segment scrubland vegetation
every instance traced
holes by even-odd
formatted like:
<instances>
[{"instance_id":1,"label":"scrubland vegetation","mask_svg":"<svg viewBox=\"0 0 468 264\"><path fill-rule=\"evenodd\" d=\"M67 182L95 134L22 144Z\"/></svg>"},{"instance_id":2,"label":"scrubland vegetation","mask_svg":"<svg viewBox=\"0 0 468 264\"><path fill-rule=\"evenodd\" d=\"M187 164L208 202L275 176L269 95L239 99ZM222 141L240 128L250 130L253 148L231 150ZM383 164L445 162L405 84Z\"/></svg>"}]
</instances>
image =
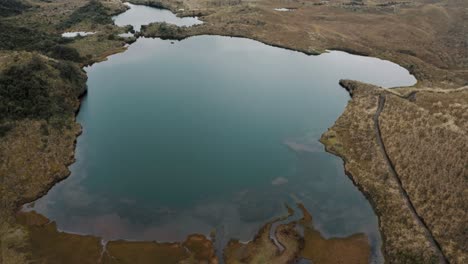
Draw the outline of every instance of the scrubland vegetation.
<instances>
[{"instance_id":1,"label":"scrubland vegetation","mask_svg":"<svg viewBox=\"0 0 468 264\"><path fill-rule=\"evenodd\" d=\"M383 249L386 260L390 263L437 263L437 258L434 251L424 236L424 232L412 217L410 213L398 191L398 185L391 176L383 155L377 143L373 118L377 108L378 96L383 90L373 86L355 82L342 82L352 93L353 98L348 104L344 112L335 123L333 127L322 136L321 140L325 145L328 151L342 157L345 161L345 170L354 182L369 199L379 217L380 229L384 236L385 247Z\"/></svg>"},{"instance_id":2,"label":"scrubland vegetation","mask_svg":"<svg viewBox=\"0 0 468 264\"><path fill-rule=\"evenodd\" d=\"M468 90L442 94L430 92L418 92L413 102L394 96L388 96L386 106L381 116L382 136L389 154L394 164L403 184L419 214L431 230L435 238L441 245L446 255L455 263L464 263L468 261L466 234L466 219L468 219L468 183L467 179L468 153L467 114L468 108Z\"/></svg>"},{"instance_id":3,"label":"scrubland vegetation","mask_svg":"<svg viewBox=\"0 0 468 264\"><path fill-rule=\"evenodd\" d=\"M21 13L21 12L29 7L30 6L21 1L17 0L2 0L2 2L0 2L0 16L6 16L15 15Z\"/></svg>"},{"instance_id":4,"label":"scrubland vegetation","mask_svg":"<svg viewBox=\"0 0 468 264\"><path fill-rule=\"evenodd\" d=\"M69 28L74 25L84 22L95 24L111 24L112 20L109 14L109 10L105 8L105 7L100 1L96 0L92 0L85 5L79 8L70 15L66 20L59 24L59 28Z\"/></svg>"},{"instance_id":5,"label":"scrubland vegetation","mask_svg":"<svg viewBox=\"0 0 468 264\"><path fill-rule=\"evenodd\" d=\"M81 63L82 59L76 49L75 49L66 45L73 40L62 38L60 35L54 34L39 30L33 30L27 27L18 26L11 22L5 22L0 19L0 37L2 40L0 43L0 50L16 50L37 51L56 59L67 60Z\"/></svg>"},{"instance_id":6,"label":"scrubland vegetation","mask_svg":"<svg viewBox=\"0 0 468 264\"><path fill-rule=\"evenodd\" d=\"M103 6L100 2L80 0L47 2L33 0L26 2L32 6L5 15L5 6L9 1L0 2L0 263L29 263L33 262L52 263L51 252L60 251L60 245L80 246L87 242L85 238L76 240L76 236L60 234L53 226L46 231L38 233L19 224L14 215L19 206L42 195L56 182L68 176L69 172L67 167L74 159L74 143L81 129L75 121L75 114L80 104L79 98L86 90L86 76L81 67L84 63L89 63L101 57L104 53L95 53L85 57L71 44L82 39L63 39L60 33L65 30L62 16L67 13L67 7L84 6L80 11L72 10L75 15L70 19L66 19L70 25L81 27L97 22L110 23L110 16L102 14ZM112 41L106 40L109 34L118 30L117 26L112 25L108 31L103 33L106 37L101 43L95 42L93 46L102 47L99 51L109 53L108 46L121 48L125 42L120 40ZM38 242L42 239L58 242L54 244ZM116 11L109 8L108 14ZM27 3L23 1L10 1L21 3ZM47 247L38 247L41 243ZM75 255L75 261L81 259ZM106 16L107 20L99 20Z\"/></svg>"},{"instance_id":7,"label":"scrubland vegetation","mask_svg":"<svg viewBox=\"0 0 468 264\"><path fill-rule=\"evenodd\" d=\"M51 61L45 62L46 59L40 57L40 55L34 54L31 59L23 64L15 64L0 74L0 105L1 121L10 120L21 120L27 118L48 120L55 116L59 118L68 117L73 113L76 103L76 99L84 92L85 82L85 78L83 72L75 65L67 61ZM60 79L64 81L60 87L53 83L54 79Z\"/></svg>"},{"instance_id":8,"label":"scrubland vegetation","mask_svg":"<svg viewBox=\"0 0 468 264\"><path fill-rule=\"evenodd\" d=\"M468 104L468 89L444 92L437 89L399 89L389 92L377 87L356 82L345 81L341 83L349 90L353 97L343 114L329 131L323 135L322 140L329 151L343 157L347 171L355 182L369 198L379 216L381 229L385 236L387 261L394 263L429 263L438 261L420 227L409 213L402 196L398 191L397 184L389 175L389 169L382 156L382 149L377 146L373 116L376 111L379 94L385 94L387 99L379 120L381 133L387 154L392 162L406 192L415 208L418 217L424 221L434 239L439 243L443 253L451 263L465 263L467 259L466 225L468 202L466 198L468 153L466 126L466 108ZM415 96L407 98L402 96L415 91Z\"/></svg>"}]
</instances>

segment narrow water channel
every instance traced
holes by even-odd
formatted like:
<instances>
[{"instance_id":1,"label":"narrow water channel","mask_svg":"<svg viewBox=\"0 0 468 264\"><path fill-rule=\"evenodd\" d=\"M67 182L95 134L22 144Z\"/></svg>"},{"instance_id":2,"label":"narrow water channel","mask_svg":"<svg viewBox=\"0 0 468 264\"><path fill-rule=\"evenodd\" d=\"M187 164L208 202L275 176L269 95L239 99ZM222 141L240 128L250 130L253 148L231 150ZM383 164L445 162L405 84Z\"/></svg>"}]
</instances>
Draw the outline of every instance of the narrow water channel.
<instances>
[{"instance_id":1,"label":"narrow water channel","mask_svg":"<svg viewBox=\"0 0 468 264\"><path fill-rule=\"evenodd\" d=\"M98 235L108 240L117 239L170 241L182 240L190 233L208 234L216 229L218 247L222 246L230 237L249 241L262 224L285 213L284 203L302 202L313 216L316 227L326 236L345 236L360 232L367 234L373 249L374 260L379 260L381 240L376 216L367 200L344 174L342 160L325 152L318 139L343 111L350 96L338 84L339 79L350 78L387 87L411 85L416 81L405 69L391 62L334 51L318 56L308 56L301 53L268 46L252 40L215 36L198 36L179 42L140 38L124 52L85 69L89 75L88 92L77 118L83 127L83 133L78 139L75 162L71 167L71 176L51 189L48 194L34 203L33 209L56 221L59 229L70 232ZM160 19L159 15L169 11L139 6L128 11L142 10L138 19L125 13L115 18L116 23L138 25Z\"/></svg>"}]
</instances>

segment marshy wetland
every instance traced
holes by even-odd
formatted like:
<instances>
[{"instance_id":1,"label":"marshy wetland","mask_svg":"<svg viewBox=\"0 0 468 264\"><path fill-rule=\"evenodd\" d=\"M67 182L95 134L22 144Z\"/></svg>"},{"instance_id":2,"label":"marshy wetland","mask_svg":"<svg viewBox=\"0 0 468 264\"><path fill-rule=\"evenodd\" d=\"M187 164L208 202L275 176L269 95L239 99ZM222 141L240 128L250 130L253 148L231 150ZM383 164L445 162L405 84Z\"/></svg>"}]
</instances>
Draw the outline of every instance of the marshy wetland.
<instances>
[{"instance_id":1,"label":"marshy wetland","mask_svg":"<svg viewBox=\"0 0 468 264\"><path fill-rule=\"evenodd\" d=\"M215 248L220 252L233 237L248 242L266 222L286 214L286 205L302 204L314 218L314 226L325 238L350 236L359 233L365 234L371 246L373 261L381 262L381 242L377 218L367 200L344 174L342 160L325 152L318 139L344 110L349 96L338 84L339 79L354 79L386 87L414 85L416 79L405 69L391 62L334 51L317 56L308 56L302 53L269 46L252 40L217 36L197 36L180 41L140 38L124 52L112 56L106 61L84 68L88 76L88 94L83 100L77 120L83 127L83 133L78 139L75 156L77 161L70 167L71 176L53 187L46 195L28 206L56 223L60 231L98 236L107 241L120 239L170 242L183 241L191 234L198 233L214 237ZM132 24L137 28L160 12L163 20L169 11L139 6L142 16L122 14L114 19L123 25Z\"/></svg>"}]
</instances>

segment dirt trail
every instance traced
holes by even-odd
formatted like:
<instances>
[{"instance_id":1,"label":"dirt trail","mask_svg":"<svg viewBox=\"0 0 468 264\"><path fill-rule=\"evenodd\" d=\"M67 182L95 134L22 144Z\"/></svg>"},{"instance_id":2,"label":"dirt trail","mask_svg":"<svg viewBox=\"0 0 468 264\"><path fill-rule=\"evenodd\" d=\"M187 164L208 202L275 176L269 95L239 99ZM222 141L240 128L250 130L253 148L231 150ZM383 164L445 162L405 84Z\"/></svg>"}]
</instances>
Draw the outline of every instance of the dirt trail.
<instances>
[{"instance_id":1,"label":"dirt trail","mask_svg":"<svg viewBox=\"0 0 468 264\"><path fill-rule=\"evenodd\" d=\"M405 189L404 189L400 178L396 171L395 167L390 158L385 147L385 145L382 139L379 120L380 115L384 108L386 100L386 95L381 94L379 97L378 106L377 110L374 116L374 124L377 141L380 148L383 154L385 160L389 168L390 173L397 183L399 191L403 198L413 217L417 222L420 227L423 228L426 237L432 246L435 250L439 258L439 262L442 264L446 264L449 263L441 248L439 244L435 239L431 231L423 220L418 214L408 194Z\"/></svg>"}]
</instances>

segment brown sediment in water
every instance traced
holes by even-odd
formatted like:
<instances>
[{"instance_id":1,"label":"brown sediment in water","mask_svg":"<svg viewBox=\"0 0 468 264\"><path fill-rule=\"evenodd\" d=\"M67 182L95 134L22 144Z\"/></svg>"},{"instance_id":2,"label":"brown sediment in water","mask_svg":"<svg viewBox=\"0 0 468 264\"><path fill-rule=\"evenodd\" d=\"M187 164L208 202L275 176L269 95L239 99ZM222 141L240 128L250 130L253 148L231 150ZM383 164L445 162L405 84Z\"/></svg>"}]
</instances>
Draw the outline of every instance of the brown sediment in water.
<instances>
[{"instance_id":1,"label":"brown sediment in water","mask_svg":"<svg viewBox=\"0 0 468 264\"><path fill-rule=\"evenodd\" d=\"M35 259L41 259L42 263L60 264L63 263L77 264L88 263L97 263L100 257L102 249L101 241L98 237L72 234L58 231L55 223L50 221L40 214L33 212L22 213L22 212L17 214L17 221L25 226L29 233L29 246L27 249Z\"/></svg>"},{"instance_id":2,"label":"brown sediment in water","mask_svg":"<svg viewBox=\"0 0 468 264\"><path fill-rule=\"evenodd\" d=\"M104 244L101 238L95 236L74 234L58 231L56 224L40 214L33 212L19 212L16 217L18 223L24 226L28 231L29 247L25 249L33 255L35 259L40 259L46 263L55 263L59 264L66 263L78 264L87 263L168 263L196 263L217 264L218 262L212 242L202 234L193 234L188 236L186 240L182 242L164 243L149 241L128 241L122 240L114 241L110 241Z\"/></svg>"},{"instance_id":3,"label":"brown sediment in water","mask_svg":"<svg viewBox=\"0 0 468 264\"><path fill-rule=\"evenodd\" d=\"M212 242L202 235L195 234L189 236L184 242L180 243L176 242L172 243L164 243L141 241L126 241L122 240L107 242L106 249L103 259L103 263L198 263L217 264L218 260L215 254Z\"/></svg>"},{"instance_id":4,"label":"brown sediment in water","mask_svg":"<svg viewBox=\"0 0 468 264\"><path fill-rule=\"evenodd\" d=\"M188 236L188 238L184 241L182 245L186 248L193 254L193 258L197 261L215 264L219 262L215 254L213 243L203 235L197 234L193 234Z\"/></svg>"},{"instance_id":5,"label":"brown sediment in water","mask_svg":"<svg viewBox=\"0 0 468 264\"><path fill-rule=\"evenodd\" d=\"M35 258L43 260L47 263L156 263L198 263L215 264L219 263L212 241L202 234L193 234L188 236L185 241L165 243L153 241L132 241L120 240L103 243L101 238L89 235L74 234L58 231L55 223L38 213L32 212L19 212L16 217L18 223L28 230L29 245L27 249ZM225 263L292 263L302 258L309 259L317 263L342 263L345 259L347 263L367 263L370 255L370 248L366 236L362 234L357 234L344 238L336 238L326 239L313 227L312 216L302 204L298 204L303 216L300 220L278 225L274 231L275 236L282 249L277 246L270 235L274 223L285 220L294 215L294 210L286 205L289 214L277 218L262 226L252 241L245 243L238 240L232 239L224 249L223 254ZM298 226L304 229L303 236L298 230Z\"/></svg>"},{"instance_id":6,"label":"brown sediment in water","mask_svg":"<svg viewBox=\"0 0 468 264\"><path fill-rule=\"evenodd\" d=\"M283 224L278 226L276 230L278 241L283 245L284 250L280 251L271 238L270 233L273 223L269 222L260 229L253 240L247 243L243 243L238 240L230 240L223 253L225 263L229 264L240 263L291 263L297 259L302 246L302 240L299 234L295 229L293 224Z\"/></svg>"},{"instance_id":7,"label":"brown sediment in water","mask_svg":"<svg viewBox=\"0 0 468 264\"><path fill-rule=\"evenodd\" d=\"M312 144L308 144L289 139L283 142L289 149L295 152L299 153L303 153L305 152L314 153L323 151L323 147L316 142L312 142Z\"/></svg>"},{"instance_id":8,"label":"brown sediment in water","mask_svg":"<svg viewBox=\"0 0 468 264\"><path fill-rule=\"evenodd\" d=\"M370 245L366 235L361 233L342 238L324 238L320 232L314 228L311 214L307 210L304 205L299 203L298 205L303 215L301 219L284 224L279 224L275 231L276 238L283 248L283 250L279 249L271 238L270 233L272 227L275 222L283 219L279 218L270 222L265 224L258 232L253 240L247 243L243 243L238 240L231 240L224 250L224 259L226 263L293 263L301 258L310 260L314 263L328 264L339 263L348 263L353 264L368 263L370 258ZM299 228L303 229L303 236L298 231Z\"/></svg>"},{"instance_id":9,"label":"brown sediment in water","mask_svg":"<svg viewBox=\"0 0 468 264\"><path fill-rule=\"evenodd\" d=\"M368 239L365 234L361 233L342 238L333 238L325 239L319 231L314 228L312 216L302 204L297 204L303 214L303 218L298 221L298 225L303 228L303 232L304 246L300 254L303 258L311 260L314 263L321 263L325 264L332 263L349 263L347 264L369 263L370 253L370 245Z\"/></svg>"}]
</instances>

